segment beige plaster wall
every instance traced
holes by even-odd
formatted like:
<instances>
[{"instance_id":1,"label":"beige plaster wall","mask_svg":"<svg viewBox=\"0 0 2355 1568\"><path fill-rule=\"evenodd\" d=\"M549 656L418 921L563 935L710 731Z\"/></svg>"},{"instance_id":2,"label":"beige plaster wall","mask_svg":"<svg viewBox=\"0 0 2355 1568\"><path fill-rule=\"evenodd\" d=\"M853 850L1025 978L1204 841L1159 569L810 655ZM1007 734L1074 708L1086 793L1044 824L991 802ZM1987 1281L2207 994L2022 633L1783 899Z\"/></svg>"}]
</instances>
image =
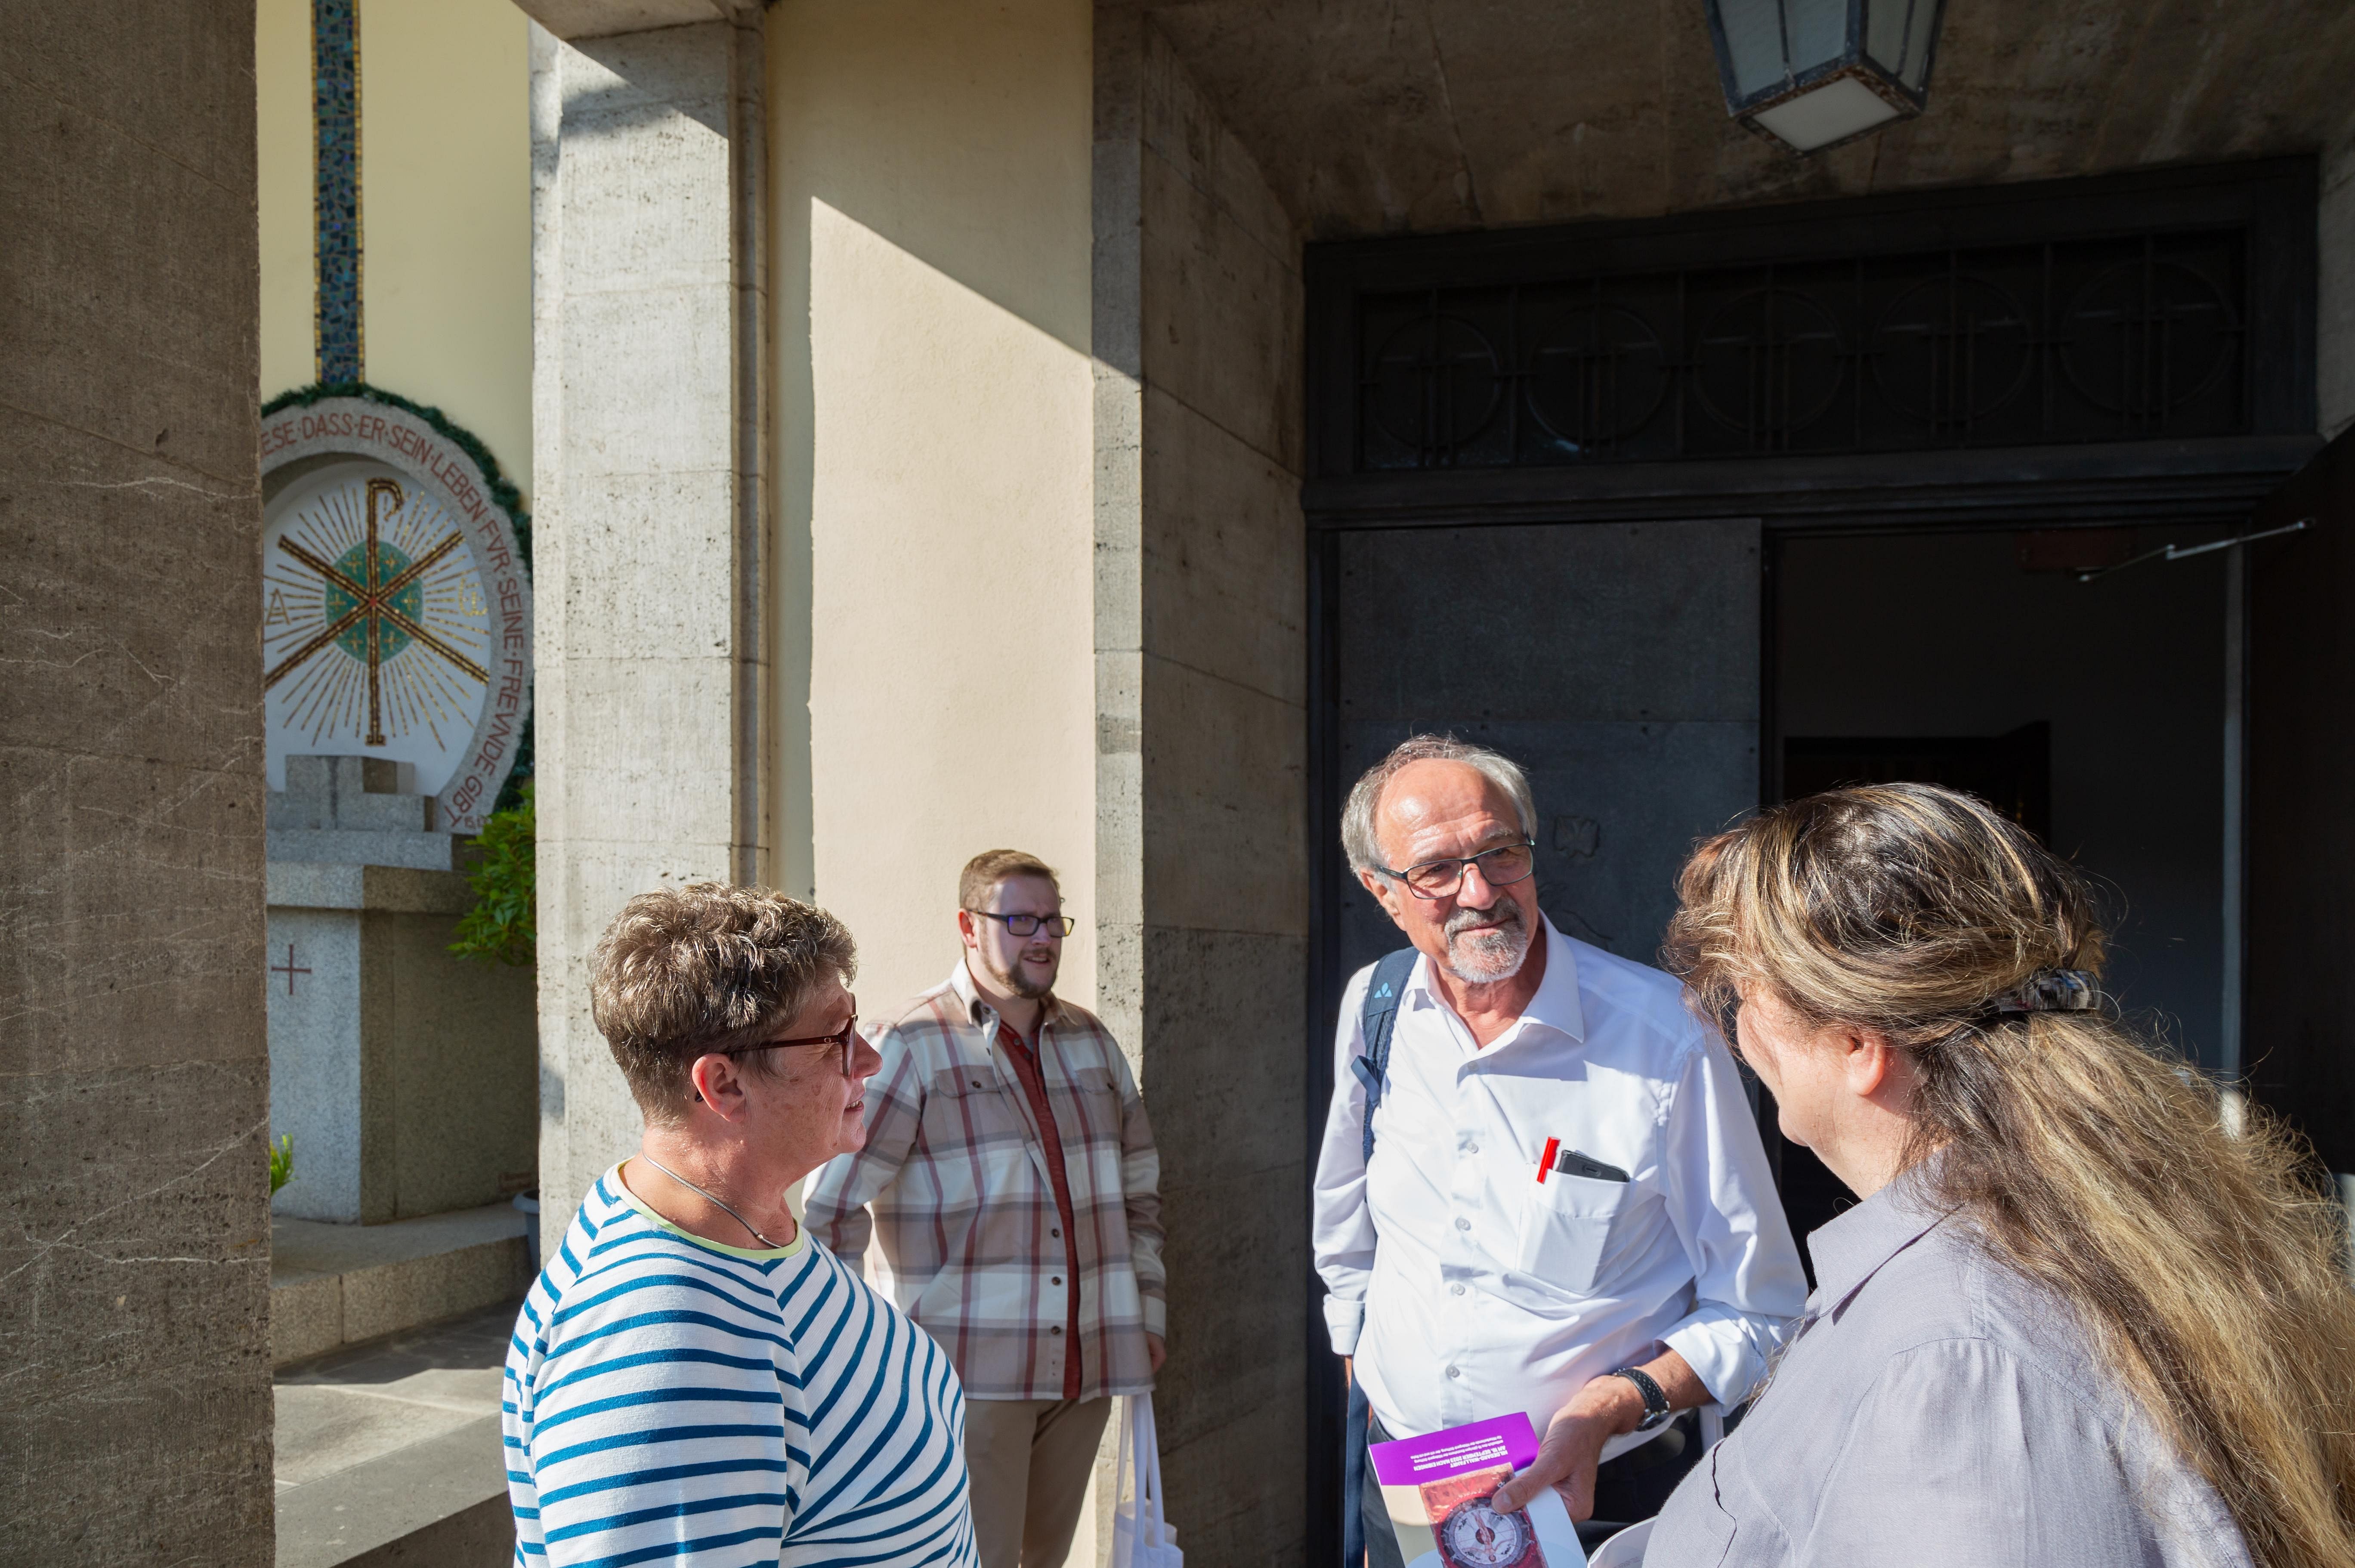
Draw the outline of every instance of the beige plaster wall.
<instances>
[{"instance_id":1,"label":"beige plaster wall","mask_svg":"<svg viewBox=\"0 0 2355 1568\"><path fill-rule=\"evenodd\" d=\"M528 493L531 464L531 229L527 18L509 0L363 0L359 6L362 276L365 373L373 384L442 411L485 443L510 478ZM314 381L312 63L309 0L259 0L256 30L259 206L261 261L261 392L264 398Z\"/></svg>"},{"instance_id":2,"label":"beige plaster wall","mask_svg":"<svg viewBox=\"0 0 2355 1568\"><path fill-rule=\"evenodd\" d=\"M257 206L260 254L260 387L262 399L315 380L314 329L314 173L310 0L257 0L255 52Z\"/></svg>"},{"instance_id":3,"label":"beige plaster wall","mask_svg":"<svg viewBox=\"0 0 2355 1568\"><path fill-rule=\"evenodd\" d=\"M778 597L779 877L845 918L861 944L861 1000L878 1008L939 981L955 962L955 878L964 860L987 847L1023 847L1058 867L1078 930L1067 944L1063 993L1084 1005L1095 1001L1090 244L1090 11L1085 0L1028 0L981 9L937 0L784 0L768 21Z\"/></svg>"},{"instance_id":4,"label":"beige plaster wall","mask_svg":"<svg viewBox=\"0 0 2355 1568\"><path fill-rule=\"evenodd\" d=\"M370 382L442 411L482 439L519 487L531 490L531 258L528 22L509 0L360 0L364 347Z\"/></svg>"}]
</instances>

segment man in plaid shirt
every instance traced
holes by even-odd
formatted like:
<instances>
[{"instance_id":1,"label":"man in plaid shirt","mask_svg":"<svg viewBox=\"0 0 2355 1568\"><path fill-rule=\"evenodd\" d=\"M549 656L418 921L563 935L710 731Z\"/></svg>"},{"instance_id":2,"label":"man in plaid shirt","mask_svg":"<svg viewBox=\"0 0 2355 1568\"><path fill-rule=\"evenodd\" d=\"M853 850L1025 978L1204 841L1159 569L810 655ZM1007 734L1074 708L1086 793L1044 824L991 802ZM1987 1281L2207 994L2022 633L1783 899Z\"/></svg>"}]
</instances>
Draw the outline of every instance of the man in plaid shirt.
<instances>
[{"instance_id":1,"label":"man in plaid shirt","mask_svg":"<svg viewBox=\"0 0 2355 1568\"><path fill-rule=\"evenodd\" d=\"M1068 920L1052 869L1018 850L977 855L960 878L958 926L965 951L951 976L893 1019L863 1028L883 1061L867 1090L868 1138L862 1150L837 1157L810 1180L805 1222L830 1249L855 1267L876 1232L898 1304L946 1349L964 1382L974 1524L984 1568L1057 1568L1069 1550L1112 1396L1148 1392L1164 1359L1166 1297L1156 1150L1139 1092L1121 1051L1095 1016L1052 995Z\"/></svg>"}]
</instances>

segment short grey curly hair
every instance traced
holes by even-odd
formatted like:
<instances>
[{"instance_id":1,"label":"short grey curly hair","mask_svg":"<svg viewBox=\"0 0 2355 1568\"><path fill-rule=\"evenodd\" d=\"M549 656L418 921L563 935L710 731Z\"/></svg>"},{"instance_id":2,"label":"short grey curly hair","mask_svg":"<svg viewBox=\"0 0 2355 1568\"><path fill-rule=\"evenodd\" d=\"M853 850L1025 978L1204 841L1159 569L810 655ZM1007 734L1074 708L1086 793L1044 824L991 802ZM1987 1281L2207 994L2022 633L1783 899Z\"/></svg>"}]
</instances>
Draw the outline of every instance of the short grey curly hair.
<instances>
[{"instance_id":1,"label":"short grey curly hair","mask_svg":"<svg viewBox=\"0 0 2355 1568\"><path fill-rule=\"evenodd\" d=\"M1383 869L1376 835L1376 815L1384 788L1393 776L1412 763L1426 760L1457 762L1472 767L1499 787L1511 801L1526 837L1537 837L1537 816L1532 791L1523 770L1516 763L1491 749L1457 740L1452 735L1417 734L1399 744L1360 777L1349 793L1342 813L1341 831L1344 848L1352 869L1359 872Z\"/></svg>"}]
</instances>

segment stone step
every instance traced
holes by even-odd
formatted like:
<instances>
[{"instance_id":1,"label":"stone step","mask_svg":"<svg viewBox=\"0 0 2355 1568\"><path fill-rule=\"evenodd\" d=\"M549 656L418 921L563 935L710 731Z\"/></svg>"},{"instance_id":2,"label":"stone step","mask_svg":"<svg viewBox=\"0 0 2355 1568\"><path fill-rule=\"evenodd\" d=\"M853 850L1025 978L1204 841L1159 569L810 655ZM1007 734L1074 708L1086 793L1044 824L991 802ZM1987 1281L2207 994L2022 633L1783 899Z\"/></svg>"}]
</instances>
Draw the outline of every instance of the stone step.
<instances>
[{"instance_id":1,"label":"stone step","mask_svg":"<svg viewBox=\"0 0 2355 1568\"><path fill-rule=\"evenodd\" d=\"M494 1303L519 1300L538 1269L525 1244L527 1218L506 1202L476 1209L371 1226L349 1225L273 1217L271 1307L273 1365L280 1366L461 1316Z\"/></svg>"},{"instance_id":2,"label":"stone step","mask_svg":"<svg viewBox=\"0 0 2355 1568\"><path fill-rule=\"evenodd\" d=\"M499 1568L512 1560L514 1539L500 1428L501 1368L518 1303L508 1300L444 1323L282 1368L276 1381L276 1568Z\"/></svg>"}]
</instances>

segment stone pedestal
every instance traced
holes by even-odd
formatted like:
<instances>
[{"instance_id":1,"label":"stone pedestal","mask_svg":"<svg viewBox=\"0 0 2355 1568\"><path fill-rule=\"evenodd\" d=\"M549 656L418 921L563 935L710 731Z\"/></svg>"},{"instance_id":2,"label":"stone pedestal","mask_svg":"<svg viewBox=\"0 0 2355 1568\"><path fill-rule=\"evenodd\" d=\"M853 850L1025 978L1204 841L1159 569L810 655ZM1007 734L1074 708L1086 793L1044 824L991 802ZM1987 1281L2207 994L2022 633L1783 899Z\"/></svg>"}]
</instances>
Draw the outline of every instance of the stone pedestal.
<instances>
[{"instance_id":1,"label":"stone pedestal","mask_svg":"<svg viewBox=\"0 0 2355 1568\"><path fill-rule=\"evenodd\" d=\"M396 763L351 758L289 758L287 791L270 797L267 876L272 1136L293 1136L295 1175L273 1200L273 1212L304 1219L370 1223L476 1207L533 1184L538 1123L535 972L461 959L447 951L472 892L454 868L462 841L429 827L430 800L407 792Z\"/></svg>"}]
</instances>

